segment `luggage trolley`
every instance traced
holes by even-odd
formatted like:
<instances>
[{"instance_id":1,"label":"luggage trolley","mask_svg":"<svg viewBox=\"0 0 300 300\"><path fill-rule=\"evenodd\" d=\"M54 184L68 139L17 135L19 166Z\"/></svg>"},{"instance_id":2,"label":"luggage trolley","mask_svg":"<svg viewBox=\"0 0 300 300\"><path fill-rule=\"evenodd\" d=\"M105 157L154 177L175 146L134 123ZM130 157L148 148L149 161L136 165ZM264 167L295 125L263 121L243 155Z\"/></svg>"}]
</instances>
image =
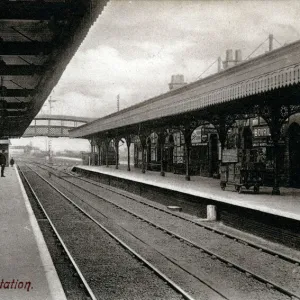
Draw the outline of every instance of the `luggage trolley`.
<instances>
[{"instance_id":1,"label":"luggage trolley","mask_svg":"<svg viewBox=\"0 0 300 300\"><path fill-rule=\"evenodd\" d=\"M254 193L259 193L259 187L263 184L264 164L260 162L257 162L257 156L255 152L256 150L240 150L240 152L236 149L225 149L223 152L222 164L220 168L220 174L221 178L220 185L222 190L226 190L225 189L227 185L234 185L237 192L241 193L243 185L247 189L254 187Z\"/></svg>"}]
</instances>

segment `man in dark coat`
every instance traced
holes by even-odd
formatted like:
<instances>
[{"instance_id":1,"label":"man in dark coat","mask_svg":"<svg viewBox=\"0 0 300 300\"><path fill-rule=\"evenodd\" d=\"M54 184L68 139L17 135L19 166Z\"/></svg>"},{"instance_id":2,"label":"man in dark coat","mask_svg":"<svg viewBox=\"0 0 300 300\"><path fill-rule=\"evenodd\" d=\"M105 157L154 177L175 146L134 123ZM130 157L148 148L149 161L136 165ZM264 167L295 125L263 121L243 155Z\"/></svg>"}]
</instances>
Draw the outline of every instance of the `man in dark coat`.
<instances>
[{"instance_id":1,"label":"man in dark coat","mask_svg":"<svg viewBox=\"0 0 300 300\"><path fill-rule=\"evenodd\" d=\"M2 153L0 153L0 157L1 173L1 177L5 177L4 175L4 171L6 163L6 158L4 152L5 154L5 150L2 150Z\"/></svg>"}]
</instances>

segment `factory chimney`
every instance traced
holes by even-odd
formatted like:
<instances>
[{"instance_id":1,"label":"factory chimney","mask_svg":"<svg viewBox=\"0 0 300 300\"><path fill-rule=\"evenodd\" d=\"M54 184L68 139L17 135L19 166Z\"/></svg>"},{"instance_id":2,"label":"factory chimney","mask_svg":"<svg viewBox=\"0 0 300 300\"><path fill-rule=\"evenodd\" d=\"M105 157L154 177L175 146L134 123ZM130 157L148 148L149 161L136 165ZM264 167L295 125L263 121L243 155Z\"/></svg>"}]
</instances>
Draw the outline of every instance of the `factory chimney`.
<instances>
[{"instance_id":1,"label":"factory chimney","mask_svg":"<svg viewBox=\"0 0 300 300\"><path fill-rule=\"evenodd\" d=\"M169 89L172 90L185 86L187 83L184 82L184 75L180 74L176 74L178 75L172 75L171 78L171 83L169 83Z\"/></svg>"},{"instance_id":2,"label":"factory chimney","mask_svg":"<svg viewBox=\"0 0 300 300\"><path fill-rule=\"evenodd\" d=\"M224 62L223 63L223 68L226 69L227 69L236 65L241 62L242 62L242 53L240 49L236 50L235 53L235 57L233 60L233 51L232 49L228 49L227 51L226 49L226 58Z\"/></svg>"},{"instance_id":3,"label":"factory chimney","mask_svg":"<svg viewBox=\"0 0 300 300\"><path fill-rule=\"evenodd\" d=\"M218 57L218 71L219 73L222 69L222 61L221 57Z\"/></svg>"},{"instance_id":4,"label":"factory chimney","mask_svg":"<svg viewBox=\"0 0 300 300\"><path fill-rule=\"evenodd\" d=\"M235 61L237 65L239 63L242 62L242 53L240 49L239 49L235 51Z\"/></svg>"}]
</instances>

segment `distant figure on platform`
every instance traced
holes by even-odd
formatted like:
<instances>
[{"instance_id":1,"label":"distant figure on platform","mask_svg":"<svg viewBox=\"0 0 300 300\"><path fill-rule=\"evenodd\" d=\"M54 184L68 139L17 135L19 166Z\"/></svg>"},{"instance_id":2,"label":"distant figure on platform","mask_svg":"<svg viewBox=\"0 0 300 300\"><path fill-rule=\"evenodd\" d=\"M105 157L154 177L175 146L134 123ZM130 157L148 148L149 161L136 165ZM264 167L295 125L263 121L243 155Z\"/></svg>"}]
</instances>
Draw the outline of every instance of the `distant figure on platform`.
<instances>
[{"instance_id":1,"label":"distant figure on platform","mask_svg":"<svg viewBox=\"0 0 300 300\"><path fill-rule=\"evenodd\" d=\"M13 168L13 166L15 162L13 158L13 156L10 161L11 168L12 166Z\"/></svg>"},{"instance_id":2,"label":"distant figure on platform","mask_svg":"<svg viewBox=\"0 0 300 300\"><path fill-rule=\"evenodd\" d=\"M4 171L6 163L6 158L4 152L5 154L5 150L2 150L2 153L0 153L0 157L1 173L1 177L5 177L4 175Z\"/></svg>"}]
</instances>

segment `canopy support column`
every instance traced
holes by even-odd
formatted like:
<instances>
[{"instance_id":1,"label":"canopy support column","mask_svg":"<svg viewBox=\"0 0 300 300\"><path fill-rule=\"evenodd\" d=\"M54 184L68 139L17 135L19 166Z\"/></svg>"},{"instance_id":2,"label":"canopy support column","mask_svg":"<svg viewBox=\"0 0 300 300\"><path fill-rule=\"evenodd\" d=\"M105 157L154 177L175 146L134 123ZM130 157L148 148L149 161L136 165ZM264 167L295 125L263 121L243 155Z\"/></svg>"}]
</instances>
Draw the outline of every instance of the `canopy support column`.
<instances>
[{"instance_id":1,"label":"canopy support column","mask_svg":"<svg viewBox=\"0 0 300 300\"><path fill-rule=\"evenodd\" d=\"M163 163L164 161L164 150L165 140L165 136L163 132L160 132L158 135L158 142L160 146L160 162L161 166L160 171L160 175L164 177L165 175Z\"/></svg>"},{"instance_id":2,"label":"canopy support column","mask_svg":"<svg viewBox=\"0 0 300 300\"><path fill-rule=\"evenodd\" d=\"M281 128L285 120L289 115L289 107L287 106L272 104L268 104L270 105L258 106L257 107L261 116L264 118L270 129L271 137L273 144L274 153L273 184L272 195L280 195L280 191L279 182L280 181L279 174L280 146L280 141L282 137Z\"/></svg>"},{"instance_id":3,"label":"canopy support column","mask_svg":"<svg viewBox=\"0 0 300 300\"><path fill-rule=\"evenodd\" d=\"M93 156L94 158L94 152L93 139L90 140L91 150L91 155L89 163L91 165L93 165L93 160L94 162Z\"/></svg>"},{"instance_id":4,"label":"canopy support column","mask_svg":"<svg viewBox=\"0 0 300 300\"><path fill-rule=\"evenodd\" d=\"M145 149L147 145L146 144L146 136L140 136L140 139L142 151L142 173L145 173L146 171L145 153Z\"/></svg>"},{"instance_id":5,"label":"canopy support column","mask_svg":"<svg viewBox=\"0 0 300 300\"><path fill-rule=\"evenodd\" d=\"M129 136L125 137L127 148L127 171L131 171L130 164L130 150L131 142L131 138L132 137Z\"/></svg>"},{"instance_id":6,"label":"canopy support column","mask_svg":"<svg viewBox=\"0 0 300 300\"><path fill-rule=\"evenodd\" d=\"M119 167L119 139L118 137L114 139L115 151L115 156L116 164L115 168L118 169Z\"/></svg>"},{"instance_id":7,"label":"canopy support column","mask_svg":"<svg viewBox=\"0 0 300 300\"><path fill-rule=\"evenodd\" d=\"M186 172L185 179L188 181L190 181L190 159L191 141L191 132L189 131L184 134L185 142L185 156L186 168Z\"/></svg>"},{"instance_id":8,"label":"canopy support column","mask_svg":"<svg viewBox=\"0 0 300 300\"><path fill-rule=\"evenodd\" d=\"M101 163L101 144L99 143L97 144L98 152L98 164L100 167Z\"/></svg>"},{"instance_id":9,"label":"canopy support column","mask_svg":"<svg viewBox=\"0 0 300 300\"><path fill-rule=\"evenodd\" d=\"M108 156L109 148L110 141L107 137L105 140L104 146L105 145L106 162L106 167L109 167L109 160Z\"/></svg>"}]
</instances>

